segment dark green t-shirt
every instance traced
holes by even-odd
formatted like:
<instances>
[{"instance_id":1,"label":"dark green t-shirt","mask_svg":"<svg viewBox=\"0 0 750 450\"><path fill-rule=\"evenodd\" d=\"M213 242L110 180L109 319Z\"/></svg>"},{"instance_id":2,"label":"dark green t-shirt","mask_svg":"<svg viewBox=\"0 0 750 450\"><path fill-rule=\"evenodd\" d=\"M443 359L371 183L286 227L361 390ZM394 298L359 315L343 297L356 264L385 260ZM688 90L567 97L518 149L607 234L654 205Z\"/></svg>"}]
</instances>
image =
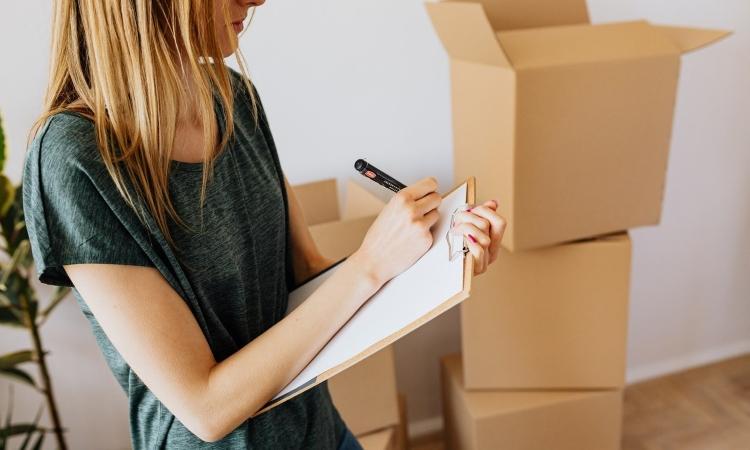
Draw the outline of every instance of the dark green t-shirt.
<instances>
[{"instance_id":1,"label":"dark green t-shirt","mask_svg":"<svg viewBox=\"0 0 750 450\"><path fill-rule=\"evenodd\" d=\"M201 226L199 204L202 163L171 162L169 188L176 211L194 229L191 233L170 220L170 230L178 248L171 248L147 211L146 227L125 203L108 174L97 147L93 123L82 116L68 112L53 115L33 140L26 156L22 181L25 217L39 281L47 284L73 286L61 265L80 263L106 263L156 267L187 304L199 323L217 361L222 361L281 320L287 307L288 292L293 286L287 201L279 159L262 105L259 126L256 130L247 93L237 72L232 71L235 100L234 137L215 162L214 179L208 184ZM200 440L181 424L140 380L109 341L75 286L73 293L94 334L108 364L129 399L131 442L135 449L175 448L248 449L336 449L345 427L330 398L326 383L322 384L253 419L248 420L219 442L209 443ZM219 102L215 103L220 128L225 129Z\"/></svg>"}]
</instances>

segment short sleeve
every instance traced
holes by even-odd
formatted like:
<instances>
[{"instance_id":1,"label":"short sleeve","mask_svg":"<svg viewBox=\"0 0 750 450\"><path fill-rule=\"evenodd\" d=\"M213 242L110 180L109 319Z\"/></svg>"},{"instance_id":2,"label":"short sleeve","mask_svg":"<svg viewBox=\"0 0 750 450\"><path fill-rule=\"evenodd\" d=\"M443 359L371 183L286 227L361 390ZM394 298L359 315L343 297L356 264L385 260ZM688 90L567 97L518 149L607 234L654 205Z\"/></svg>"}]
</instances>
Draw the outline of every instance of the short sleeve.
<instances>
[{"instance_id":1,"label":"short sleeve","mask_svg":"<svg viewBox=\"0 0 750 450\"><path fill-rule=\"evenodd\" d=\"M115 189L114 181L107 184L101 174L107 174L102 161L96 159L97 152L93 123L83 117L62 113L51 117L33 140L26 154L22 176L23 206L25 219L38 279L45 284L74 287L63 268L63 264L98 263L153 266L152 262L102 196L102 189Z\"/></svg>"}]
</instances>

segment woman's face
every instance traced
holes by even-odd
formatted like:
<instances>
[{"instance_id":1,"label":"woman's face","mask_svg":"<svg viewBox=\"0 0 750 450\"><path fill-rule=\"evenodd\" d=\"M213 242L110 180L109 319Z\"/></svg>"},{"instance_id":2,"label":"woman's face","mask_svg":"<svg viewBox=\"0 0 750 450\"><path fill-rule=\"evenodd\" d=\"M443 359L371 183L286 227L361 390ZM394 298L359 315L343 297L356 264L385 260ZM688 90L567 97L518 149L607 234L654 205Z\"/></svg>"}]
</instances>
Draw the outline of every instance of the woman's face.
<instances>
[{"instance_id":1,"label":"woman's face","mask_svg":"<svg viewBox=\"0 0 750 450\"><path fill-rule=\"evenodd\" d=\"M250 7L259 6L264 4L266 0L214 0L214 8L213 21L219 46L224 57L231 55L236 50L237 44L237 37L243 28L243 22L246 18ZM231 24L227 27L224 20L224 9L225 7Z\"/></svg>"}]
</instances>

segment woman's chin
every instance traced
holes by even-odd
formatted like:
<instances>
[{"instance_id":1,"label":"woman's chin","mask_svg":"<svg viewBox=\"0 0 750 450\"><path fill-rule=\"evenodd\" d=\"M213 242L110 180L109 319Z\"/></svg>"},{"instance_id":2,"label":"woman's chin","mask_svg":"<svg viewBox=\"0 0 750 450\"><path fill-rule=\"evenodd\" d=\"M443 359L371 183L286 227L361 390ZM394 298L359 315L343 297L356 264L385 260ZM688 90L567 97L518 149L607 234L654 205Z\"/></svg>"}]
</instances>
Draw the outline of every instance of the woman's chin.
<instances>
[{"instance_id":1,"label":"woman's chin","mask_svg":"<svg viewBox=\"0 0 750 450\"><path fill-rule=\"evenodd\" d=\"M238 47L238 36L233 34L234 35L228 36L228 39L219 46L223 58L226 58L234 54Z\"/></svg>"}]
</instances>

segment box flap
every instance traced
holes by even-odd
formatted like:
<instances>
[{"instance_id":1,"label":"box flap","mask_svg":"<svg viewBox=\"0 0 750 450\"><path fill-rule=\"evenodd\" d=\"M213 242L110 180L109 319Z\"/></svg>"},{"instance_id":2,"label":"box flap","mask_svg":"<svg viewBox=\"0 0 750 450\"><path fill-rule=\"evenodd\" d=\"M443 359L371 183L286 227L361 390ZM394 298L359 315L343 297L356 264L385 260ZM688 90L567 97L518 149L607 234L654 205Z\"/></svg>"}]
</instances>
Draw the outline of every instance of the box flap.
<instances>
[{"instance_id":1,"label":"box flap","mask_svg":"<svg viewBox=\"0 0 750 450\"><path fill-rule=\"evenodd\" d=\"M468 2L480 3L484 6L489 20L494 30L498 31L528 28L590 23L586 0L457 0Z\"/></svg>"},{"instance_id":2,"label":"box flap","mask_svg":"<svg viewBox=\"0 0 750 450\"><path fill-rule=\"evenodd\" d=\"M659 32L666 36L684 53L699 49L708 45L716 42L732 34L731 31L711 29L704 29L683 27L667 26L654 26Z\"/></svg>"},{"instance_id":3,"label":"box flap","mask_svg":"<svg viewBox=\"0 0 750 450\"><path fill-rule=\"evenodd\" d=\"M379 214L387 202L369 189L353 179L349 178L347 184L341 219L345 220L352 219ZM373 186L379 187L378 185L362 177L361 178Z\"/></svg>"},{"instance_id":4,"label":"box flap","mask_svg":"<svg viewBox=\"0 0 750 450\"><path fill-rule=\"evenodd\" d=\"M320 252L327 257L336 260L347 257L356 251L360 246L367 232L375 219L375 216L369 216L355 219L322 223L315 225L309 227L312 238Z\"/></svg>"},{"instance_id":5,"label":"box flap","mask_svg":"<svg viewBox=\"0 0 750 450\"><path fill-rule=\"evenodd\" d=\"M473 62L504 67L509 67L509 62L495 35L482 6L478 3L458 2L442 2L438 3L427 3L426 8L437 32L451 58L469 62Z\"/></svg>"},{"instance_id":6,"label":"box flap","mask_svg":"<svg viewBox=\"0 0 750 450\"><path fill-rule=\"evenodd\" d=\"M297 199L303 211L304 216L308 226L339 220L340 216L338 200L338 192L336 179L327 179L319 181L296 185L293 186L294 195Z\"/></svg>"},{"instance_id":7,"label":"box flap","mask_svg":"<svg viewBox=\"0 0 750 450\"><path fill-rule=\"evenodd\" d=\"M679 55L680 49L668 38L645 21L630 22L596 25L576 25L501 32L497 33L499 40L515 69L525 69L541 67L639 58L663 55Z\"/></svg>"}]
</instances>

